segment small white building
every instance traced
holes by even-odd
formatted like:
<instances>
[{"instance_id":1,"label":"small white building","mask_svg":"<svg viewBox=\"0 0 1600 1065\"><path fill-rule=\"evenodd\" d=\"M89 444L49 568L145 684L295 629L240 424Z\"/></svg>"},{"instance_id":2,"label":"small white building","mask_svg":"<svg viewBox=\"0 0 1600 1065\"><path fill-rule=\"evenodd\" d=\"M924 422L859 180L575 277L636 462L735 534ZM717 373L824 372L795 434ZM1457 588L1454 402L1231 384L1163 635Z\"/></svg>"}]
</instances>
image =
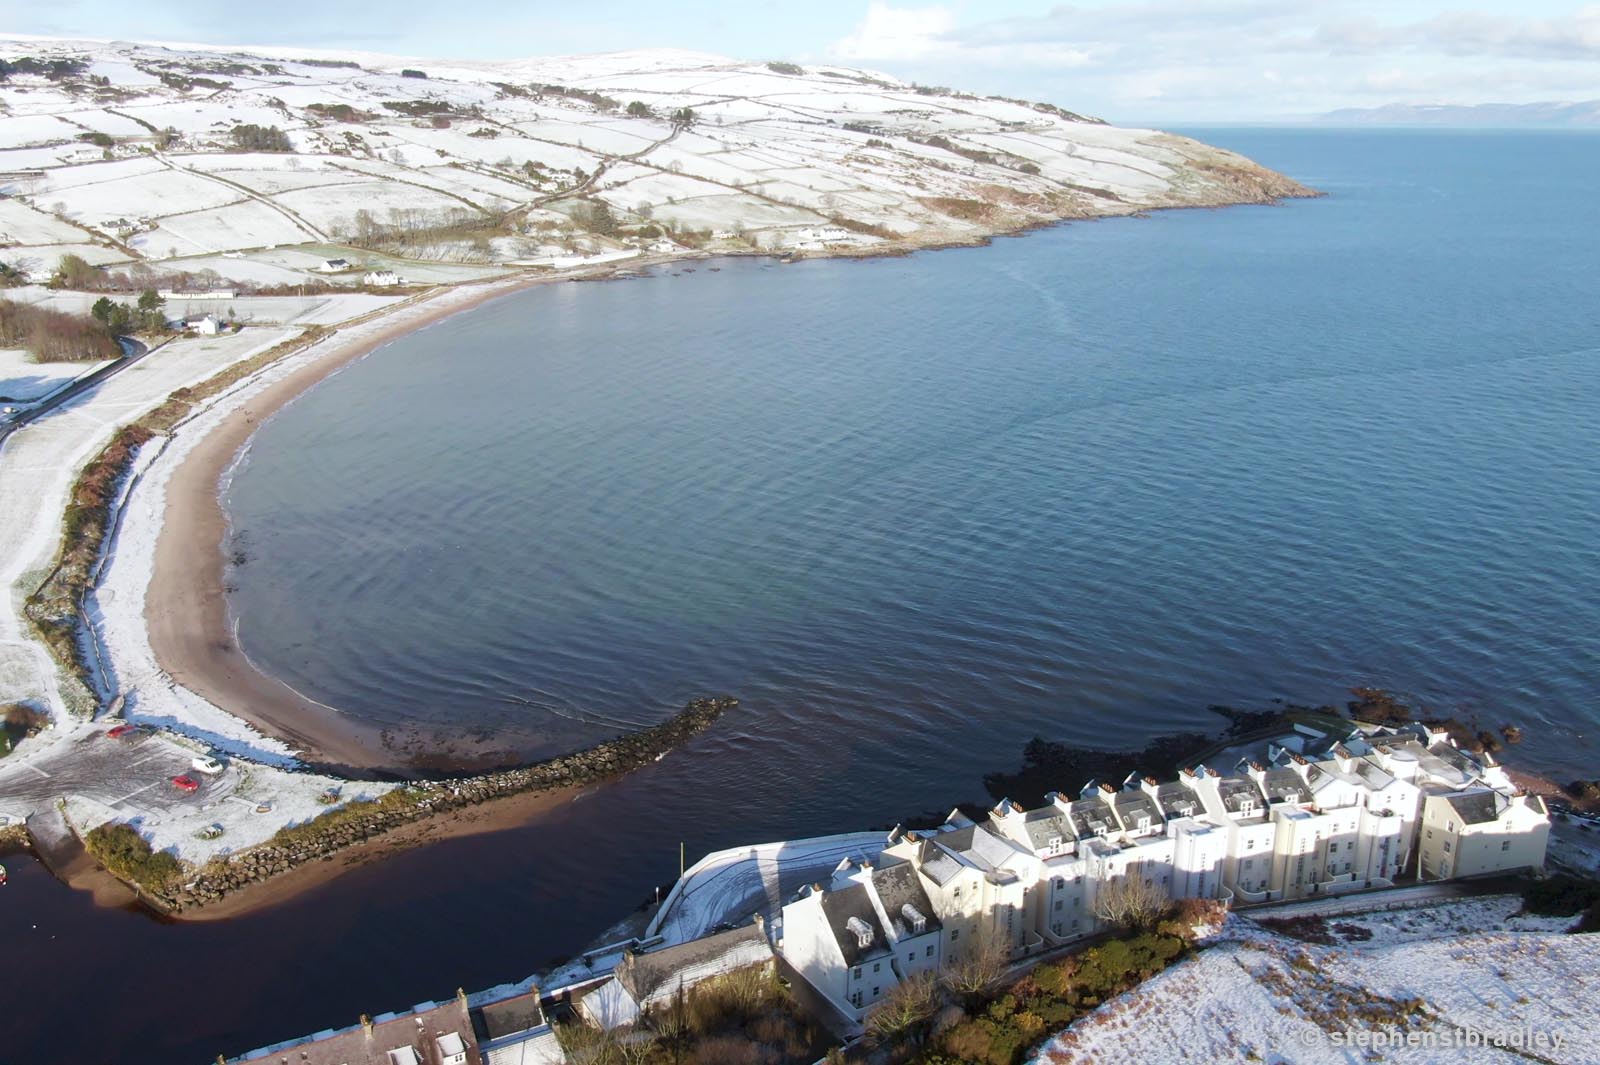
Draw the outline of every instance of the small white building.
<instances>
[{"instance_id":1,"label":"small white building","mask_svg":"<svg viewBox=\"0 0 1600 1065\"><path fill-rule=\"evenodd\" d=\"M329 274L344 272L352 269L351 265L347 260L340 258L322 260L324 261L315 268L318 272Z\"/></svg>"},{"instance_id":2,"label":"small white building","mask_svg":"<svg viewBox=\"0 0 1600 1065\"><path fill-rule=\"evenodd\" d=\"M366 273L362 282L369 287L394 287L404 284L404 279L392 270L379 270Z\"/></svg>"},{"instance_id":3,"label":"small white building","mask_svg":"<svg viewBox=\"0 0 1600 1065\"><path fill-rule=\"evenodd\" d=\"M223 331L225 327L223 322L214 314L207 314L202 316L188 319L185 323L187 329L204 336L217 335Z\"/></svg>"}]
</instances>

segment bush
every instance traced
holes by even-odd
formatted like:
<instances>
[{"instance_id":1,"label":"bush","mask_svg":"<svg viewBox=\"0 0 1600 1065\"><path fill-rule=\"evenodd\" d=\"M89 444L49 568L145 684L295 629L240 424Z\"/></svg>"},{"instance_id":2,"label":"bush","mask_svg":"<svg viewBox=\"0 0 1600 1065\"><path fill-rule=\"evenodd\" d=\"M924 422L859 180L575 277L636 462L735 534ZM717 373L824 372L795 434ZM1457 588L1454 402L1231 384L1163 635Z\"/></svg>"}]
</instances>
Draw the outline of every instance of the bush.
<instances>
[{"instance_id":1,"label":"bush","mask_svg":"<svg viewBox=\"0 0 1600 1065\"><path fill-rule=\"evenodd\" d=\"M154 894L163 894L181 871L179 863L170 853L152 851L150 845L130 825L123 823L107 823L90 831L85 839L86 848L111 873Z\"/></svg>"},{"instance_id":2,"label":"bush","mask_svg":"<svg viewBox=\"0 0 1600 1065\"><path fill-rule=\"evenodd\" d=\"M803 76L805 72L804 68L797 64L785 61L769 61L766 65L770 71L791 76Z\"/></svg>"}]
</instances>

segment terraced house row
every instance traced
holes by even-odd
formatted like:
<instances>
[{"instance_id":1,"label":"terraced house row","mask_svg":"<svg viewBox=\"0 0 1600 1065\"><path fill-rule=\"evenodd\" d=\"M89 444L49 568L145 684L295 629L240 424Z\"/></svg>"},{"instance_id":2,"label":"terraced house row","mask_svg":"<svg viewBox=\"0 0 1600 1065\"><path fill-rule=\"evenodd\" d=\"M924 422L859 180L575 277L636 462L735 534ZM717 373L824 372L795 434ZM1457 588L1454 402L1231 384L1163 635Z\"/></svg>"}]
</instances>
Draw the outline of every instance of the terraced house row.
<instances>
[{"instance_id":1,"label":"terraced house row","mask_svg":"<svg viewBox=\"0 0 1600 1065\"><path fill-rule=\"evenodd\" d=\"M1091 781L1075 796L1054 792L1036 809L1002 799L981 822L955 812L936 831L891 833L879 855L844 861L829 882L810 885L783 908L777 946L787 962L848 1018L860 1020L902 980L998 948L1014 959L1081 939L1113 923L1132 895L1155 902L1197 898L1252 905L1390 886L1403 879L1435 880L1543 868L1550 818L1541 798L1520 792L1490 755L1461 750L1444 731L1417 724L1396 728L1352 724L1345 731L1306 726L1226 755L1231 765L1194 765L1167 782L1136 774L1119 783Z\"/></svg>"}]
</instances>

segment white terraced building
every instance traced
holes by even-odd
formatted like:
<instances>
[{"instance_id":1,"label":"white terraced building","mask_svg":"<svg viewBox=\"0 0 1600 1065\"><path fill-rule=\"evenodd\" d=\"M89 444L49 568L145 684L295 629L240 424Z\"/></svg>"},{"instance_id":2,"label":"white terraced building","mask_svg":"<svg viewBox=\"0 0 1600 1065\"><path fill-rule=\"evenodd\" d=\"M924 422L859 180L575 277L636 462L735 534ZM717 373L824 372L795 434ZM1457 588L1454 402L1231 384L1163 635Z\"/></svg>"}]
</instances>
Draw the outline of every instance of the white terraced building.
<instances>
[{"instance_id":1,"label":"white terraced building","mask_svg":"<svg viewBox=\"0 0 1600 1065\"><path fill-rule=\"evenodd\" d=\"M1443 731L1415 724L1396 729L1351 723L1346 730L1299 725L1223 771L1201 764L1185 769L1171 782L1133 774L1119 786L1091 781L1074 800L1054 792L1035 810L1004 799L979 823L955 810L936 831L893 831L875 862L846 862L829 885L815 885L784 907L778 951L823 995L857 1022L900 981L928 967L954 963L993 942L1017 959L1100 931L1102 893L1133 878L1168 899L1201 898L1250 905L1388 886L1413 872L1427 880L1541 869L1549 833L1549 815L1541 799L1518 791L1492 756L1461 751ZM877 879L888 872L916 877L916 912L927 920L914 932L878 900Z\"/></svg>"}]
</instances>

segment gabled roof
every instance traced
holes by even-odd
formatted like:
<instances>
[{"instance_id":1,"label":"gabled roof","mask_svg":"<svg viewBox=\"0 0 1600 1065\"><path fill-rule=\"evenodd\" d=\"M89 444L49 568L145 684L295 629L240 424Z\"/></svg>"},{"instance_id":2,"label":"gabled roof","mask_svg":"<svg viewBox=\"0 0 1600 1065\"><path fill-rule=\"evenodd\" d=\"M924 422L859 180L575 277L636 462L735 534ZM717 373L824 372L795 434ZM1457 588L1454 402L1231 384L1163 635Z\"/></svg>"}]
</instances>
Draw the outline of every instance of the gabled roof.
<instances>
[{"instance_id":1,"label":"gabled roof","mask_svg":"<svg viewBox=\"0 0 1600 1065\"><path fill-rule=\"evenodd\" d=\"M888 954L888 947L885 933L876 915L872 901L864 885L855 884L838 890L823 893L820 898L821 909L847 966L854 966L867 959ZM863 948L855 931L850 927L853 920L863 921L872 933L870 944Z\"/></svg>"},{"instance_id":2,"label":"gabled roof","mask_svg":"<svg viewBox=\"0 0 1600 1065\"><path fill-rule=\"evenodd\" d=\"M753 923L647 953L629 954L618 967L617 980L642 1004L664 985L675 980L685 971L712 968L719 960L770 952L770 947L761 929ZM831 892L824 896L824 911L828 897L841 892Z\"/></svg>"}]
</instances>

